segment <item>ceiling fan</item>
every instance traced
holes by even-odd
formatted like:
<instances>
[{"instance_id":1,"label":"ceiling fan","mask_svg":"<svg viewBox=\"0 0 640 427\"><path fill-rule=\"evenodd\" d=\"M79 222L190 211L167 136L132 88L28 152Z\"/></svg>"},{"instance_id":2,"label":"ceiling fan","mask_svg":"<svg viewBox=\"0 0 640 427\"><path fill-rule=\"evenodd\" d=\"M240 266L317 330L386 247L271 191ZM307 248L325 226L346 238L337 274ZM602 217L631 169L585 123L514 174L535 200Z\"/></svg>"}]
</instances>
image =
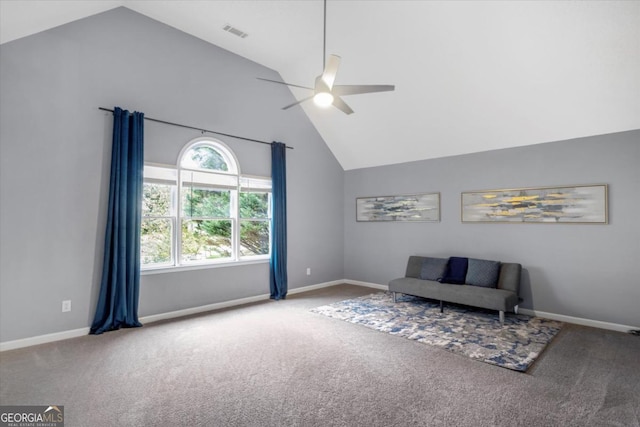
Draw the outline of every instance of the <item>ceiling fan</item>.
<instances>
[{"instance_id":1,"label":"ceiling fan","mask_svg":"<svg viewBox=\"0 0 640 427\"><path fill-rule=\"evenodd\" d=\"M341 96L369 93L377 92L392 91L395 89L395 85L334 85L335 80L341 58L337 55L330 55L325 63L326 53L326 6L327 0L324 0L323 62L323 73L317 77L313 88L284 82L267 79L258 77L258 79L270 82L309 90L313 91L313 94L298 101L282 108L284 110L288 109L308 100L313 99L315 104L321 107L328 107L332 105L346 114L352 114L354 111L342 100Z\"/></svg>"}]
</instances>

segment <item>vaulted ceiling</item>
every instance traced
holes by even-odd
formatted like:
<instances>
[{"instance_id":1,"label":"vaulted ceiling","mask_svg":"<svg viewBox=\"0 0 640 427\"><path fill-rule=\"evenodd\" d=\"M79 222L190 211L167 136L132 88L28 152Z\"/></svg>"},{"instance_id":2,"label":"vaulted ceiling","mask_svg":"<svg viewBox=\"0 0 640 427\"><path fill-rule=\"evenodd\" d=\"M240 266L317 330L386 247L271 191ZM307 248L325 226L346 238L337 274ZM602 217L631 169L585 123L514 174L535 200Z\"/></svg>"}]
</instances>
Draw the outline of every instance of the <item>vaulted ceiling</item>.
<instances>
[{"instance_id":1,"label":"vaulted ceiling","mask_svg":"<svg viewBox=\"0 0 640 427\"><path fill-rule=\"evenodd\" d=\"M346 115L334 108L322 109L307 101L302 107L345 170L432 158L616 132L640 128L640 1L382 1L329 0L327 7L327 53L343 57L335 84L396 84L396 91L344 97L356 114ZM278 71L285 81L309 87L322 70L323 28L323 4L321 0L296 1L288 0L200 1L145 0L37 1L0 0L0 43L4 43L116 7L126 7ZM273 90L290 90L298 100L308 95L308 91L273 84ZM227 23L249 35L242 39L222 29Z\"/></svg>"}]
</instances>

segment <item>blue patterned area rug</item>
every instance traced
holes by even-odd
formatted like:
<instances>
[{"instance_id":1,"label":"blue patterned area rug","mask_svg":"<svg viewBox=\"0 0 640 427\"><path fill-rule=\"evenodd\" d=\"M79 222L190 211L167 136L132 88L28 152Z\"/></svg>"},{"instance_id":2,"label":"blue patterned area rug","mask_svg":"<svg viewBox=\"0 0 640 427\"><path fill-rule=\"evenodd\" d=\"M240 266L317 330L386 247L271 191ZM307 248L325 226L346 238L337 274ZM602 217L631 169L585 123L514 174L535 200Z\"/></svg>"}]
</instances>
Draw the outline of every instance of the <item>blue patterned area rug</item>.
<instances>
[{"instance_id":1,"label":"blue patterned area rug","mask_svg":"<svg viewBox=\"0 0 640 427\"><path fill-rule=\"evenodd\" d=\"M504 328L500 324L497 312L449 304L445 304L444 313L440 313L439 303L425 299L402 294L398 294L397 303L393 302L392 294L388 292L381 292L312 309L315 313L361 325L377 330L442 348L483 362L518 371L525 372L559 331L562 326L561 322L523 315L505 314Z\"/></svg>"}]
</instances>

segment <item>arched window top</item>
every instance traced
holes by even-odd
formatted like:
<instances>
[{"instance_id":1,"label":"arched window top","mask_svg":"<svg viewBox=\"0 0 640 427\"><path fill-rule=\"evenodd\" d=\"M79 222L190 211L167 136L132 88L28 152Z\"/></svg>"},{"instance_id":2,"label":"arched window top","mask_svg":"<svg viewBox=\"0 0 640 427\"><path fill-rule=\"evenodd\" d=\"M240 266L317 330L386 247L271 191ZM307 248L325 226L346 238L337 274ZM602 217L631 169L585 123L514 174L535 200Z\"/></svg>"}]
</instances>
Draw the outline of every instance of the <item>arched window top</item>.
<instances>
[{"instance_id":1,"label":"arched window top","mask_svg":"<svg viewBox=\"0 0 640 427\"><path fill-rule=\"evenodd\" d=\"M221 142L208 138L199 138L186 146L181 154L179 164L181 168L200 170L214 172L220 172L232 174L238 174L237 162L234 155L228 147Z\"/></svg>"}]
</instances>

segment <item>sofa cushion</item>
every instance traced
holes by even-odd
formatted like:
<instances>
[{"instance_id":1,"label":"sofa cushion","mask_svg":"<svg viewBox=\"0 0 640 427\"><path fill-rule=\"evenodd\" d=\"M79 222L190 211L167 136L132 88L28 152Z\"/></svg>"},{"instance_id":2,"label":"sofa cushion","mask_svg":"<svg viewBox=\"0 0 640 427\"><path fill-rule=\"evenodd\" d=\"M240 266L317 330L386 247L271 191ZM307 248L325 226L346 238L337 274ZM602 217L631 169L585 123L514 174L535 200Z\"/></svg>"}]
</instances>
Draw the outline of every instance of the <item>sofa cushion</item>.
<instances>
[{"instance_id":1,"label":"sofa cushion","mask_svg":"<svg viewBox=\"0 0 640 427\"><path fill-rule=\"evenodd\" d=\"M444 276L447 266L448 260L444 258L435 258L425 257L423 261L421 270L420 279L425 280L429 280L436 281L440 279Z\"/></svg>"},{"instance_id":2,"label":"sofa cushion","mask_svg":"<svg viewBox=\"0 0 640 427\"><path fill-rule=\"evenodd\" d=\"M468 258L456 257L450 257L448 263L446 271L444 277L439 281L443 283L458 284L465 284L468 262Z\"/></svg>"},{"instance_id":3,"label":"sofa cushion","mask_svg":"<svg viewBox=\"0 0 640 427\"><path fill-rule=\"evenodd\" d=\"M469 258L465 282L466 284L470 285L483 287L496 288L500 271L500 267L501 263L498 261L493 261Z\"/></svg>"}]
</instances>

